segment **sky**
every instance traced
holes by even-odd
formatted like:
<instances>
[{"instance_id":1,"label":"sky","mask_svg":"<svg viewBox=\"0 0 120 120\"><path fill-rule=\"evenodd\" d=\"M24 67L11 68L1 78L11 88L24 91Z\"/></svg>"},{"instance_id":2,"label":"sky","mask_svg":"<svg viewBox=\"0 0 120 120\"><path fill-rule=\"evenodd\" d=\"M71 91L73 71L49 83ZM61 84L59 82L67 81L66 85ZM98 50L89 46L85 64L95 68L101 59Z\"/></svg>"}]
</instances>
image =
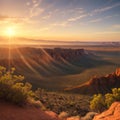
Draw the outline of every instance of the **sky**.
<instances>
[{"instance_id":1,"label":"sky","mask_svg":"<svg viewBox=\"0 0 120 120\"><path fill-rule=\"evenodd\" d=\"M14 32L14 36L19 37L29 38L33 39L52 40L81 41L120 41L120 0L0 0L0 36L7 36L8 33L6 32L9 28L13 30Z\"/></svg>"}]
</instances>

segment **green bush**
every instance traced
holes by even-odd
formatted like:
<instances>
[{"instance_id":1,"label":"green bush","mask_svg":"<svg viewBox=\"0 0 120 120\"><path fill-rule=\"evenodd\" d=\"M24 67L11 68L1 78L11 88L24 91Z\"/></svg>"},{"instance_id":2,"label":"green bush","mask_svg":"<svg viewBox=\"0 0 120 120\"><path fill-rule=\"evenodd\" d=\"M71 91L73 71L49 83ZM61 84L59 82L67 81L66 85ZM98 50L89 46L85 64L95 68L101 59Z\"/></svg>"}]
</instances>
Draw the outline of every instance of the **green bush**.
<instances>
[{"instance_id":1,"label":"green bush","mask_svg":"<svg viewBox=\"0 0 120 120\"><path fill-rule=\"evenodd\" d=\"M112 91L112 93L108 93L104 95L100 94L96 95L94 95L92 100L90 102L90 108L95 111L97 112L101 112L110 107L113 102L120 101L120 88L113 88Z\"/></svg>"},{"instance_id":2,"label":"green bush","mask_svg":"<svg viewBox=\"0 0 120 120\"><path fill-rule=\"evenodd\" d=\"M105 102L108 108L109 107L110 107L111 104L116 101L120 101L120 88L116 89L118 88L114 88L113 90L112 88L112 93L111 94L109 93L108 92L105 96Z\"/></svg>"},{"instance_id":3,"label":"green bush","mask_svg":"<svg viewBox=\"0 0 120 120\"><path fill-rule=\"evenodd\" d=\"M0 99L3 99L9 101L13 103L20 104L26 103L28 98L34 96L34 94L31 89L32 87L33 86L29 83L23 83L24 77L25 76L17 75L14 74L15 68L11 68L11 70L7 71L5 67L1 67L0 65Z\"/></svg>"},{"instance_id":4,"label":"green bush","mask_svg":"<svg viewBox=\"0 0 120 120\"><path fill-rule=\"evenodd\" d=\"M106 106L104 98L105 97L101 95L103 94L97 94L99 95L94 95L92 100L90 102L90 108L95 111L98 112L103 112L101 111L105 110Z\"/></svg>"}]
</instances>

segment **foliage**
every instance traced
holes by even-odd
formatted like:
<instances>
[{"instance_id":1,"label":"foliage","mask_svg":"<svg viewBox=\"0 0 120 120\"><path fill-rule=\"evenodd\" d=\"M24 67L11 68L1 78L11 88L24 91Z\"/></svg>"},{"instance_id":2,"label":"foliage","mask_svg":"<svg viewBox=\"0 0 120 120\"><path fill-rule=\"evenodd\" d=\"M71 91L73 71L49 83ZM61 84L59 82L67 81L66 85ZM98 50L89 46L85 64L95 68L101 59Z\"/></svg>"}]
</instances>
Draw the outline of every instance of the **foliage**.
<instances>
[{"instance_id":1,"label":"foliage","mask_svg":"<svg viewBox=\"0 0 120 120\"><path fill-rule=\"evenodd\" d=\"M113 90L112 88L112 93L111 94L109 93L105 95L105 102L108 108L113 102L118 101L120 101L120 88L116 89L118 88L114 88Z\"/></svg>"},{"instance_id":2,"label":"foliage","mask_svg":"<svg viewBox=\"0 0 120 120\"><path fill-rule=\"evenodd\" d=\"M34 94L31 89L32 87L33 86L29 83L23 83L24 77L24 76L19 75L15 75L14 72L15 72L15 68L11 68L8 72L5 67L1 67L0 65L0 99L3 99L9 101L13 103L20 104L26 103L26 102L28 98L33 96Z\"/></svg>"},{"instance_id":3,"label":"foliage","mask_svg":"<svg viewBox=\"0 0 120 120\"><path fill-rule=\"evenodd\" d=\"M99 95L94 95L92 101L90 103L90 107L93 111L94 110L98 112L102 112L105 108L106 104L105 106L104 96L103 98L102 94L97 94Z\"/></svg>"},{"instance_id":4,"label":"foliage","mask_svg":"<svg viewBox=\"0 0 120 120\"><path fill-rule=\"evenodd\" d=\"M101 112L106 109L110 107L113 102L120 101L120 88L113 88L112 91L112 93L108 93L104 95L100 94L96 95L94 95L92 100L90 102L90 108L95 111L100 112Z\"/></svg>"}]
</instances>

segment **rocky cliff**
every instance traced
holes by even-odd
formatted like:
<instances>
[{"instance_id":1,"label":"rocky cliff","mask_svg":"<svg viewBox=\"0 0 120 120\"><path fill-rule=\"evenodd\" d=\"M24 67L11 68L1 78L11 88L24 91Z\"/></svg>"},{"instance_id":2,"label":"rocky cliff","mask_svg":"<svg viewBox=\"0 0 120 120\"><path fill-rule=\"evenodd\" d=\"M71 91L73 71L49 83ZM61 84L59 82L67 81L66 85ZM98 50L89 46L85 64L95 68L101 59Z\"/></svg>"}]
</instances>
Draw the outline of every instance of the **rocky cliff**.
<instances>
[{"instance_id":1,"label":"rocky cliff","mask_svg":"<svg viewBox=\"0 0 120 120\"><path fill-rule=\"evenodd\" d=\"M74 88L67 89L67 91L71 91L76 93L89 94L103 93L104 94L110 92L111 92L112 87L113 88L117 88L120 87L120 68L119 68L113 73L109 74L105 76L99 77L95 77L90 80L84 84L81 85Z\"/></svg>"},{"instance_id":2,"label":"rocky cliff","mask_svg":"<svg viewBox=\"0 0 120 120\"><path fill-rule=\"evenodd\" d=\"M54 59L58 61L62 61L63 59L67 61L71 61L76 60L78 61L85 53L84 49L65 49L61 48L63 49L59 48L55 48L53 49L45 49L46 52Z\"/></svg>"},{"instance_id":3,"label":"rocky cliff","mask_svg":"<svg viewBox=\"0 0 120 120\"><path fill-rule=\"evenodd\" d=\"M120 120L120 102L116 102L112 104L110 108L106 111L102 113L95 116L93 120Z\"/></svg>"}]
</instances>

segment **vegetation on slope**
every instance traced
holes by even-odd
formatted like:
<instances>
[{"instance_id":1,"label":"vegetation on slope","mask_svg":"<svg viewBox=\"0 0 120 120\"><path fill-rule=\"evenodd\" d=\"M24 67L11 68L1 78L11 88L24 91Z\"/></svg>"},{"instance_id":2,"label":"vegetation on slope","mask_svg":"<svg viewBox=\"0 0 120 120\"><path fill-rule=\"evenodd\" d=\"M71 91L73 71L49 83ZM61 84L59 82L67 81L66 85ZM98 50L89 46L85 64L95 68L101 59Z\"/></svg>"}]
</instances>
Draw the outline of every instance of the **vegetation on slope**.
<instances>
[{"instance_id":1,"label":"vegetation on slope","mask_svg":"<svg viewBox=\"0 0 120 120\"><path fill-rule=\"evenodd\" d=\"M20 104L20 105L25 103L29 100L28 99L33 97L34 95L33 91L31 90L32 86L30 83L23 83L24 77L25 76L17 75L14 74L15 68L11 68L8 72L5 67L0 67L0 99L2 99L16 104Z\"/></svg>"},{"instance_id":2,"label":"vegetation on slope","mask_svg":"<svg viewBox=\"0 0 120 120\"><path fill-rule=\"evenodd\" d=\"M104 95L100 94L94 95L93 98L90 103L90 108L95 111L100 112L101 112L110 107L113 102L120 101L120 88L113 88L112 91L112 93L108 93Z\"/></svg>"},{"instance_id":3,"label":"vegetation on slope","mask_svg":"<svg viewBox=\"0 0 120 120\"><path fill-rule=\"evenodd\" d=\"M33 103L31 104L36 105L38 106L43 108L41 109L45 109L46 106L46 108L59 114L64 111L68 113L70 115L68 116L76 115L80 114L78 115L84 116L89 110L89 102L90 98L89 96L77 95L69 94L55 93L47 92L42 89L39 89L34 92L32 90L32 86L30 83L26 83L22 80L24 80L24 76L18 75L15 74L15 68L11 68L8 72L7 69L4 67L0 67L0 100L4 100L9 102L14 103L18 105L22 105L28 103ZM39 100L39 103L38 101L35 100ZM45 106L44 108L43 103ZM41 100L42 103L40 103Z\"/></svg>"},{"instance_id":4,"label":"vegetation on slope","mask_svg":"<svg viewBox=\"0 0 120 120\"><path fill-rule=\"evenodd\" d=\"M39 89L34 92L32 90L32 85L29 83L27 83L23 82L24 78L24 76L19 75L15 75L15 68L11 68L11 69L7 71L5 67L0 67L0 99L8 101L16 104L21 105L25 104L31 101L33 101L33 102L38 99L40 100L39 103L40 106L40 101L44 104L46 108L55 112L59 114L64 111L64 112L68 113L69 116L73 116L78 115L83 116L88 112L90 111L89 106L89 100L90 102L90 107L93 110L99 112L101 112L107 109L112 103L116 101L120 101L120 88L116 88L112 89L112 93L108 93L104 95L100 94L96 95L94 95L92 100L91 101L89 96L85 96L76 94L68 94L64 93L64 94L61 93L47 92L42 89ZM116 72L105 77L115 78L120 77L120 69L117 69ZM43 107L42 105L41 107ZM114 77L111 77L112 76Z\"/></svg>"},{"instance_id":5,"label":"vegetation on slope","mask_svg":"<svg viewBox=\"0 0 120 120\"><path fill-rule=\"evenodd\" d=\"M36 92L36 94L39 98L40 101L44 104L46 108L58 114L62 113L60 112L65 112L69 115L67 116L73 116L77 115L84 116L88 111L89 113L90 108L89 110L89 104L90 98L91 97L82 95L74 94L60 93L56 92L58 93L54 92L48 92L42 89L38 89Z\"/></svg>"}]
</instances>

